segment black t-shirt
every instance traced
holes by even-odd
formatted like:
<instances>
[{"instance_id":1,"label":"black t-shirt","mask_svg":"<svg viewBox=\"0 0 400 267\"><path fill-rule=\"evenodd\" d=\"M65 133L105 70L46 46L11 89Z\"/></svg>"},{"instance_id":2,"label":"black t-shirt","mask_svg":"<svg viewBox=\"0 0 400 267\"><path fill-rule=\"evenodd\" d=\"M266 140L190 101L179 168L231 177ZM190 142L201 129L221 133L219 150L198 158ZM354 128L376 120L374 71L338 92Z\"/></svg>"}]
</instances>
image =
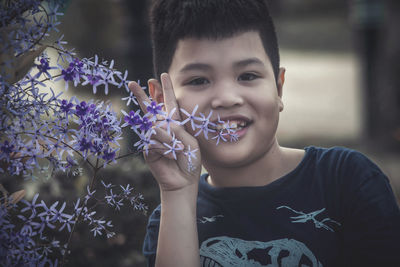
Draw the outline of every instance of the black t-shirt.
<instances>
[{"instance_id":1,"label":"black t-shirt","mask_svg":"<svg viewBox=\"0 0 400 267\"><path fill-rule=\"evenodd\" d=\"M292 172L265 186L253 187L217 188L207 184L207 174L201 176L197 206L197 216L201 266L400 266L400 212L388 180L378 167L362 154L353 150L339 147L329 148L307 147L303 160ZM153 212L149 220L143 251L150 267L154 265L157 246L160 212L160 205Z\"/></svg>"}]
</instances>

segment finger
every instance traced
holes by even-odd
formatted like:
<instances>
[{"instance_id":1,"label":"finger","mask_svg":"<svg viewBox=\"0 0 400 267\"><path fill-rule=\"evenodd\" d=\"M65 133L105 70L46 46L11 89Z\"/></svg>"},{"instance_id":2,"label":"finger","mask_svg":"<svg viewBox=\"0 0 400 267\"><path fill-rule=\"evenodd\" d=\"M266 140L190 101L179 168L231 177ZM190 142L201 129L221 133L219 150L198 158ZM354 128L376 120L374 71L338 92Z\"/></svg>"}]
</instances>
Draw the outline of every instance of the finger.
<instances>
[{"instance_id":1,"label":"finger","mask_svg":"<svg viewBox=\"0 0 400 267\"><path fill-rule=\"evenodd\" d=\"M172 134L169 134L162 124L152 128L156 131L156 134L152 136L152 140L156 140L164 145L164 152L170 149L164 144L172 145L173 141L173 136L175 136L175 139L179 141L179 145L175 148L179 148L176 152L176 156L178 161L186 160L183 152L184 152L189 146L191 150L198 148L198 144L195 138L185 131L183 127L175 125L171 126L171 130Z\"/></svg>"},{"instance_id":2,"label":"finger","mask_svg":"<svg viewBox=\"0 0 400 267\"><path fill-rule=\"evenodd\" d=\"M142 88L139 84L133 81L129 82L128 86L132 93L134 94L138 101L141 109L145 115L148 112L146 107L144 104L144 102L150 103L151 102L149 98Z\"/></svg>"},{"instance_id":3,"label":"finger","mask_svg":"<svg viewBox=\"0 0 400 267\"><path fill-rule=\"evenodd\" d=\"M158 160L161 158L166 158L171 160L175 160L173 156L174 155L170 153L166 154L165 153L167 150L164 144L158 141L154 140L153 141L155 142L150 145L149 146L148 151L149 151L147 155L145 153L145 158L147 162L153 162Z\"/></svg>"},{"instance_id":4,"label":"finger","mask_svg":"<svg viewBox=\"0 0 400 267\"><path fill-rule=\"evenodd\" d=\"M159 122L152 128L156 130L156 133L152 138L154 137L155 139L162 140L162 142L168 143L172 142L172 135L175 135L175 138L183 143L186 148L189 144L192 148L197 148L198 146L197 140L190 134L187 132L185 128L180 125L171 123L170 126L170 133L168 133L166 124L164 124L163 121Z\"/></svg>"},{"instance_id":5,"label":"finger","mask_svg":"<svg viewBox=\"0 0 400 267\"><path fill-rule=\"evenodd\" d=\"M160 126L158 125L152 128L155 130L156 134L152 135L152 140L155 140L162 143L167 143L167 144L171 143L173 138L172 138L171 134L169 134L163 126Z\"/></svg>"},{"instance_id":6,"label":"finger","mask_svg":"<svg viewBox=\"0 0 400 267\"><path fill-rule=\"evenodd\" d=\"M163 90L164 100L165 107L168 114L175 108L175 111L173 115L172 114L172 119L175 120L181 121L181 117L180 115L178 103L177 103L172 84L169 74L165 73L164 73L162 74L161 75L161 81Z\"/></svg>"},{"instance_id":7,"label":"finger","mask_svg":"<svg viewBox=\"0 0 400 267\"><path fill-rule=\"evenodd\" d=\"M185 146L182 142L182 141L177 138L170 135L165 129L161 128L157 128L153 127L153 128L156 133L156 134L152 136L152 142L158 144L154 146L159 154L163 154L166 158L177 160L179 156L182 152L184 150Z\"/></svg>"},{"instance_id":8,"label":"finger","mask_svg":"<svg viewBox=\"0 0 400 267\"><path fill-rule=\"evenodd\" d=\"M171 131L175 134L175 138L183 143L184 147L183 146L183 151L185 151L190 147L191 150L199 149L197 140L190 134L186 131L184 127L175 125L171 126ZM183 154L185 153L177 153L177 159L182 162L187 160L186 155ZM197 154L196 152L197 158L200 158L199 152L199 150Z\"/></svg>"}]
</instances>

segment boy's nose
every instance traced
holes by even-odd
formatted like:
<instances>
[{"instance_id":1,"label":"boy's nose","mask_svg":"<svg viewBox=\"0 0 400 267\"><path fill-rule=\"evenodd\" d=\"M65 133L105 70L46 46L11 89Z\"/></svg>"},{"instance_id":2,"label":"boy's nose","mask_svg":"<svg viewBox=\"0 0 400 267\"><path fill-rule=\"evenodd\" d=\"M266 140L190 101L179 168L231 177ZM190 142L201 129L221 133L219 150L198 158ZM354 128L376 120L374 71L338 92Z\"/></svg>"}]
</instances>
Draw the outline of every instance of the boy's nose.
<instances>
[{"instance_id":1,"label":"boy's nose","mask_svg":"<svg viewBox=\"0 0 400 267\"><path fill-rule=\"evenodd\" d=\"M216 86L215 90L213 91L215 92L212 96L211 105L213 109L227 108L235 106L239 106L243 104L244 100L240 93L238 88L234 85L230 85L226 84L224 85Z\"/></svg>"}]
</instances>

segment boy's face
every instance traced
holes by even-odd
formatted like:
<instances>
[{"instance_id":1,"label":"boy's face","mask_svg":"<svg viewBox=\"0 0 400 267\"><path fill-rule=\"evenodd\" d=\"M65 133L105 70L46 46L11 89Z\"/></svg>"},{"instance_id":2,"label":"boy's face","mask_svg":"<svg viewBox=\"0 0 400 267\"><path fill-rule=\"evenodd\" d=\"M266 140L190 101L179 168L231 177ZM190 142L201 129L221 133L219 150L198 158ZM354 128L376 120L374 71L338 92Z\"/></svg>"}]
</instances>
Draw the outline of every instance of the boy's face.
<instances>
[{"instance_id":1,"label":"boy's face","mask_svg":"<svg viewBox=\"0 0 400 267\"><path fill-rule=\"evenodd\" d=\"M264 49L259 33L251 31L242 33L232 37L217 40L188 38L179 41L170 67L169 72L179 106L190 113L197 104L198 106L197 116L200 112L206 115L213 110L212 121L216 121L218 113L223 121L237 122L246 126L237 131L240 140L233 142L221 142L216 147L216 139L206 140L202 134L198 137L203 163L206 168L214 167L239 167L248 164L264 155L276 142L275 135L279 118L279 113L283 108L281 97L285 69L281 69L277 86L271 63ZM198 131L193 131L189 122L185 128L192 134Z\"/></svg>"}]
</instances>

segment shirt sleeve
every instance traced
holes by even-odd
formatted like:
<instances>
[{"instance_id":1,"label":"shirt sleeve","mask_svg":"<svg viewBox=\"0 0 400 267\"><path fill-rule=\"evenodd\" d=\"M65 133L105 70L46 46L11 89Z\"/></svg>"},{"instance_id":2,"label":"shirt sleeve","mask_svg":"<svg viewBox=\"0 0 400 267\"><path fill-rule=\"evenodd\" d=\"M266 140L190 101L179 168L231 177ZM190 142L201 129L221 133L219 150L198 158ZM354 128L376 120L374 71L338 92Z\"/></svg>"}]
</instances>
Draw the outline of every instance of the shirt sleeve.
<instances>
[{"instance_id":1,"label":"shirt sleeve","mask_svg":"<svg viewBox=\"0 0 400 267\"><path fill-rule=\"evenodd\" d=\"M157 249L157 244L159 231L160 219L160 204L152 213L149 219L147 226L146 234L144 239L143 248L143 255L145 256L147 263L147 267L151 267L155 266L156 253Z\"/></svg>"},{"instance_id":2,"label":"shirt sleeve","mask_svg":"<svg viewBox=\"0 0 400 267\"><path fill-rule=\"evenodd\" d=\"M400 233L400 211L388 179L379 169L379 168L365 157L358 155L358 159L352 166L351 177L346 177L350 182L347 183L347 200L345 218L343 228L344 254L345 266L400 266L400 255L399 251Z\"/></svg>"}]
</instances>

